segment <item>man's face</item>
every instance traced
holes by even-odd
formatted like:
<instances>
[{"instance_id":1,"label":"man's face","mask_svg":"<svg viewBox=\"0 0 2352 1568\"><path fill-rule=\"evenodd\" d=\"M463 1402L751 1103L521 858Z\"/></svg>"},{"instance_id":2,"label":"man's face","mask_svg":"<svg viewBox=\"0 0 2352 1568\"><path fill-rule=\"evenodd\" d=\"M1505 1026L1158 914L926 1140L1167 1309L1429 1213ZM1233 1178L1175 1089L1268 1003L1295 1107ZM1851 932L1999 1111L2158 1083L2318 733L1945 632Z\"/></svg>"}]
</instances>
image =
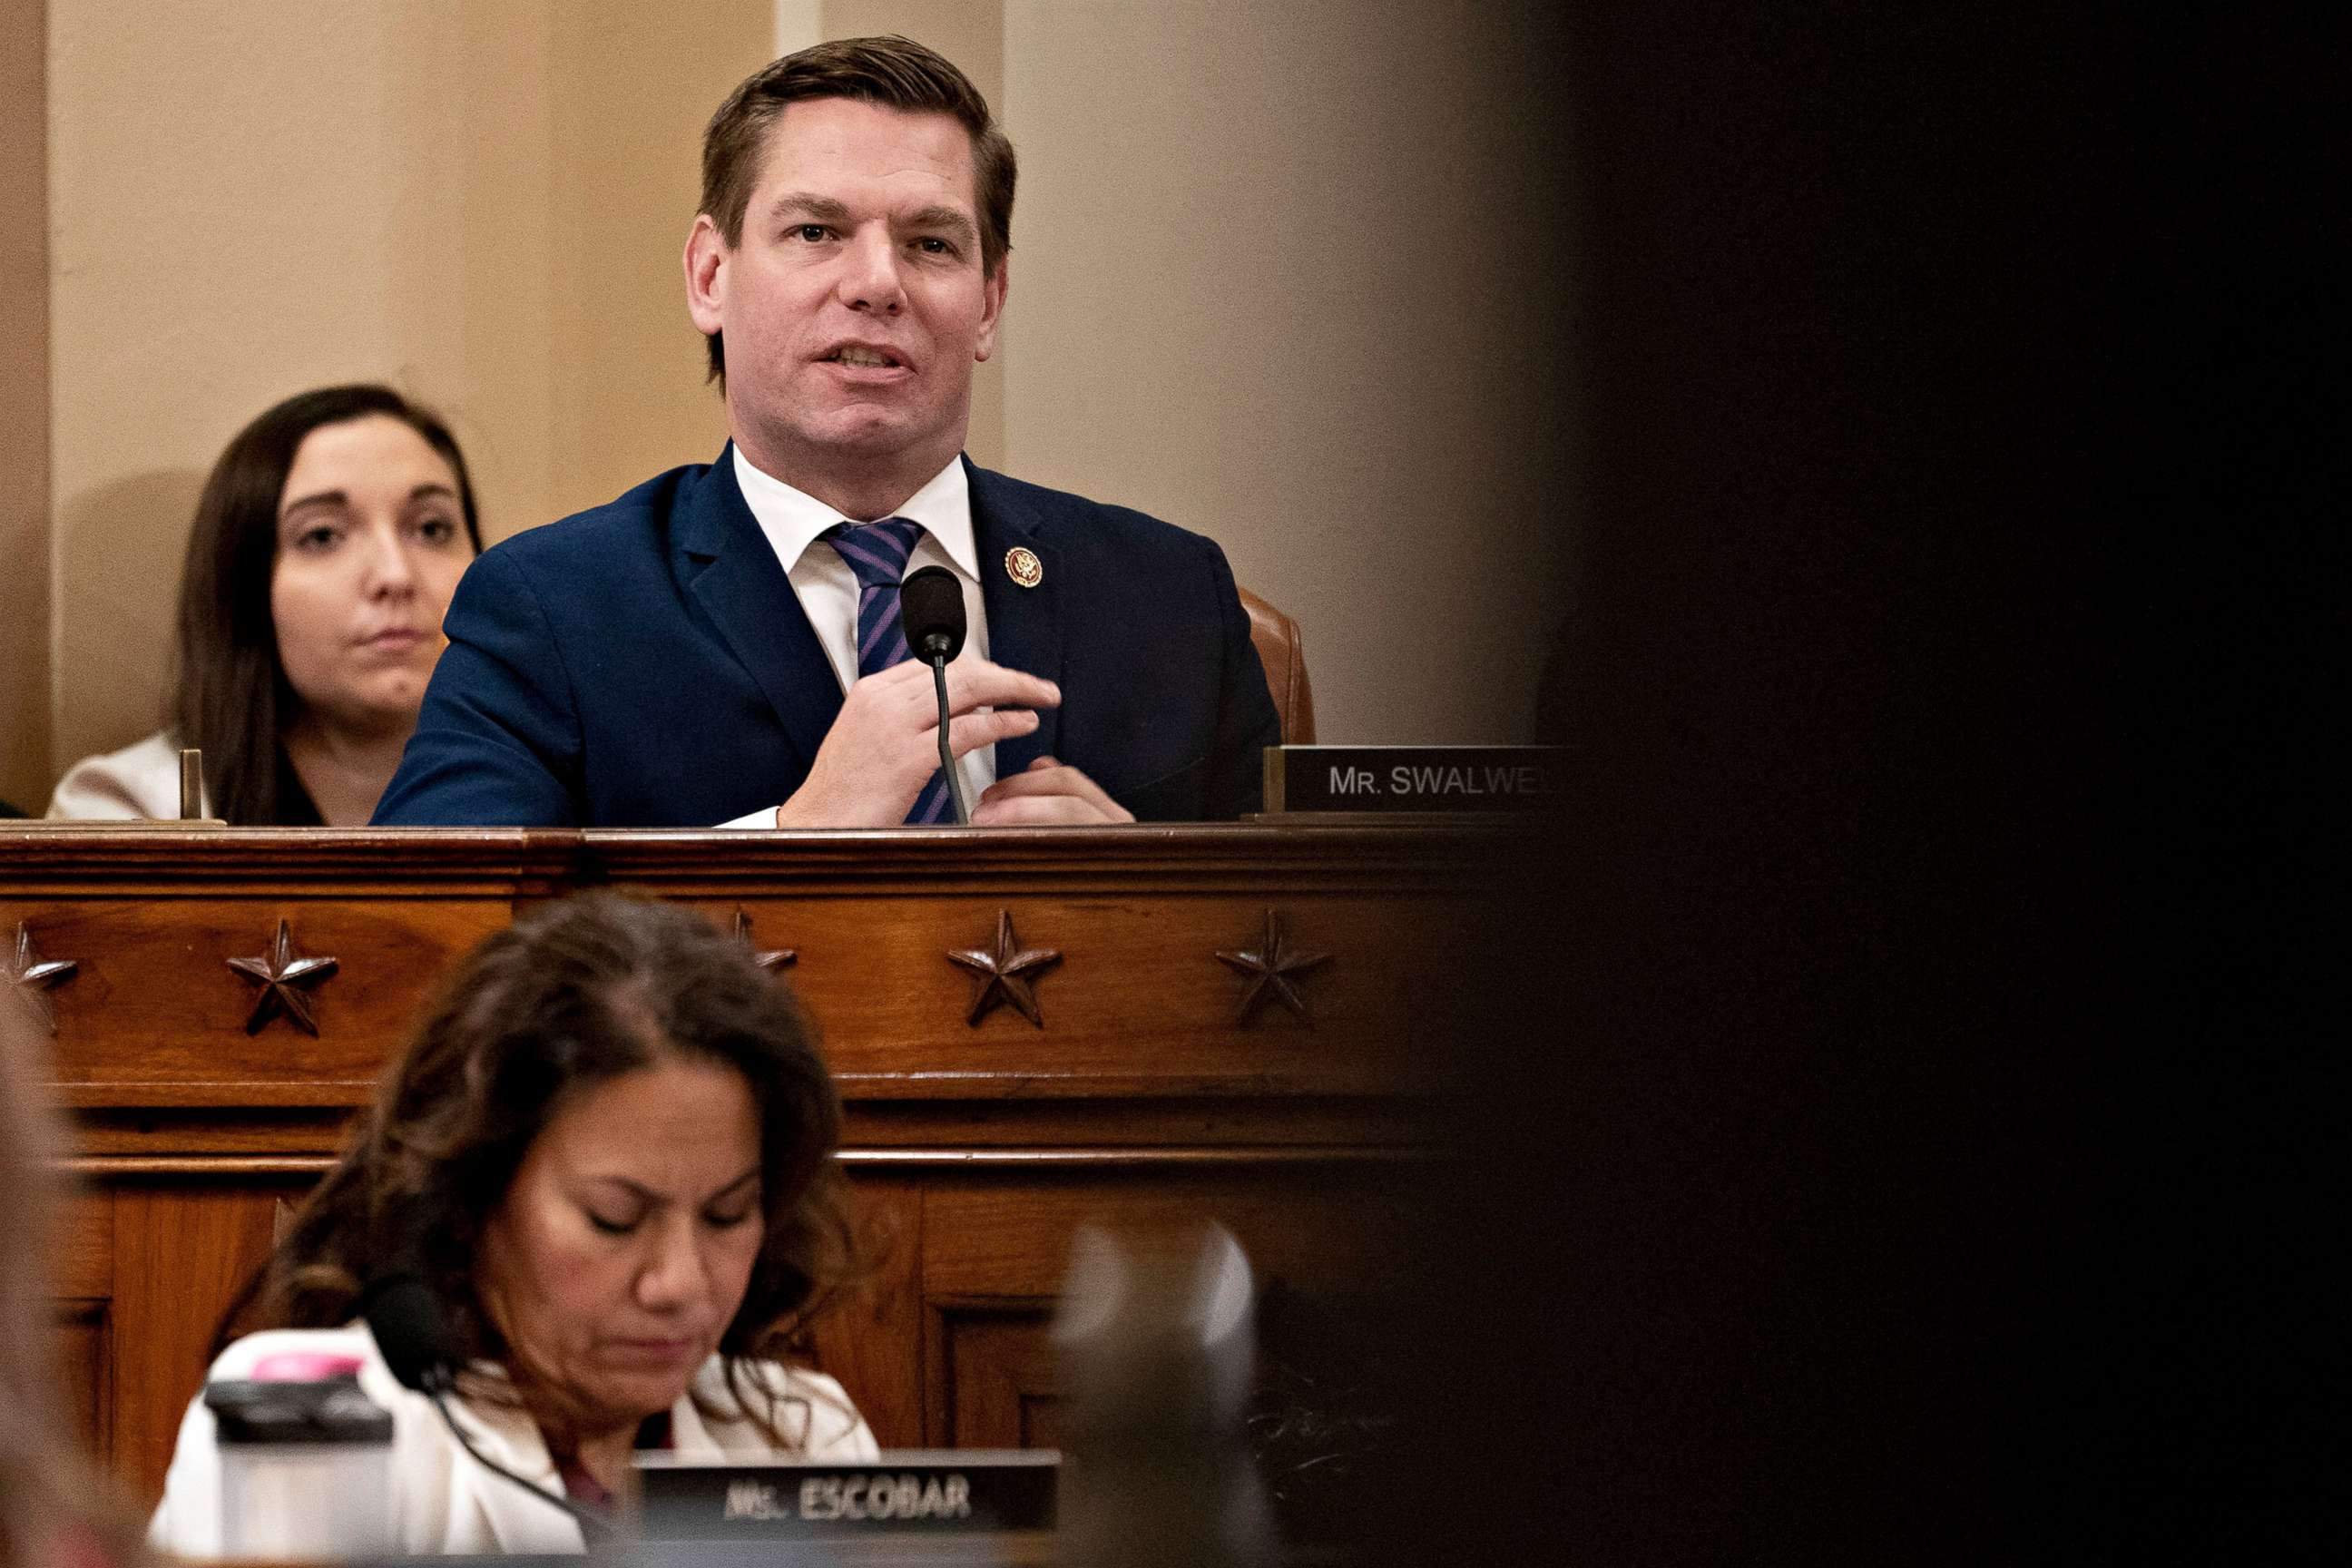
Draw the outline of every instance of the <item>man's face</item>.
<instances>
[{"instance_id":1,"label":"man's face","mask_svg":"<svg viewBox=\"0 0 2352 1568\"><path fill-rule=\"evenodd\" d=\"M733 434L757 466L808 490L911 475L910 489L939 471L962 447L974 366L991 355L1005 292L1004 268L984 279L970 136L948 113L909 113L847 99L791 102L771 126L738 243L730 248L708 216L698 217L686 254L690 312L702 331L724 331L727 400Z\"/></svg>"}]
</instances>

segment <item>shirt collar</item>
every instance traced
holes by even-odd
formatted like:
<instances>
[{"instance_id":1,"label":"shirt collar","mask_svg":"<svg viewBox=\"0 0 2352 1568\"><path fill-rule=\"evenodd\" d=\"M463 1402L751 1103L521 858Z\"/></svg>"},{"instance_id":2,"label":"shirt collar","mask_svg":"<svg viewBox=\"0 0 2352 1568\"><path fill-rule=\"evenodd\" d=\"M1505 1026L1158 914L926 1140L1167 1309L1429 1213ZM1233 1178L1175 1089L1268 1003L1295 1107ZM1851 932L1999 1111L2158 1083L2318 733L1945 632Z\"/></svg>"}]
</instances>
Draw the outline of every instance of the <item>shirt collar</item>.
<instances>
[{"instance_id":1,"label":"shirt collar","mask_svg":"<svg viewBox=\"0 0 2352 1568\"><path fill-rule=\"evenodd\" d=\"M824 531L846 520L842 513L753 466L739 447L730 447L738 483L750 510L779 558L789 568ZM891 514L919 522L943 550L963 576L978 581L978 562L967 473L960 454Z\"/></svg>"}]
</instances>

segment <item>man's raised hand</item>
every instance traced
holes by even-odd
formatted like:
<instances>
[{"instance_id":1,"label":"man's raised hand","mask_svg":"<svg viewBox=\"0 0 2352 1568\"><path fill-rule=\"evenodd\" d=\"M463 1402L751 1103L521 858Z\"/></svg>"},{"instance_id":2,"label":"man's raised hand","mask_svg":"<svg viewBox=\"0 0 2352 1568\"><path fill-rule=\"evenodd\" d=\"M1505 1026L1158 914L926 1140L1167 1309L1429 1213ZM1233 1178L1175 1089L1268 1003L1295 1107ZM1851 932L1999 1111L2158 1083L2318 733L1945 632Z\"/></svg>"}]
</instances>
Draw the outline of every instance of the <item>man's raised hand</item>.
<instances>
[{"instance_id":1,"label":"man's raised hand","mask_svg":"<svg viewBox=\"0 0 2352 1568\"><path fill-rule=\"evenodd\" d=\"M779 827L851 827L900 825L938 765L938 707L929 665L911 658L860 679L851 688L800 789L776 811ZM1032 732L1038 723L1036 709L1058 706L1061 693L1054 683L981 658L964 658L948 666L950 752L958 759L973 749Z\"/></svg>"}]
</instances>

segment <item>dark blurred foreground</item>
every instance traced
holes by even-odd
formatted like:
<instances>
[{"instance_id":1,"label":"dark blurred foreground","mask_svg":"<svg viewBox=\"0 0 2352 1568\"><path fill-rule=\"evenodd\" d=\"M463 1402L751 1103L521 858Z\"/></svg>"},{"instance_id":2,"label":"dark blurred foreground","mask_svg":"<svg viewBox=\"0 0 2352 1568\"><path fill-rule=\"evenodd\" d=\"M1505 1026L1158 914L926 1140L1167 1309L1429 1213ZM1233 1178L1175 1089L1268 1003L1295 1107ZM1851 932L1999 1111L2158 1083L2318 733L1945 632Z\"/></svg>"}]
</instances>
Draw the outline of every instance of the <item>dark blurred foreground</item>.
<instances>
[{"instance_id":1,"label":"dark blurred foreground","mask_svg":"<svg viewBox=\"0 0 2352 1568\"><path fill-rule=\"evenodd\" d=\"M2332 111L2344 28L2297 16L2081 5L1728 8L1588 3L1529 51L1555 62L1577 201L1553 244L1572 261L1572 582L1551 721L1580 753L1576 806L1505 900L1517 938L1485 987L1490 1016L1460 1047L1467 1163L1434 1235L1401 1269L1397 1377L1419 1392L1418 1451L1366 1494L1370 1554L1393 1563L2188 1561L2213 1526L2241 1553L2291 1539L2293 1427L2235 1401L2308 1374L2287 1321L2307 1251L2269 1235L2310 1210L2294 1164L2321 1146L2266 1123L2243 1154L2229 1136L2302 1028L2298 991L2330 970L2341 919L2300 920L2294 863L2341 837L2295 816L2341 703L2311 672L2344 628L2343 575L2289 560L2289 534L2343 506L2301 481L2340 442L2341 333L2315 310L2340 263L2345 159ZM2230 1300L2254 1309L2252 1333L2221 1321Z\"/></svg>"}]
</instances>

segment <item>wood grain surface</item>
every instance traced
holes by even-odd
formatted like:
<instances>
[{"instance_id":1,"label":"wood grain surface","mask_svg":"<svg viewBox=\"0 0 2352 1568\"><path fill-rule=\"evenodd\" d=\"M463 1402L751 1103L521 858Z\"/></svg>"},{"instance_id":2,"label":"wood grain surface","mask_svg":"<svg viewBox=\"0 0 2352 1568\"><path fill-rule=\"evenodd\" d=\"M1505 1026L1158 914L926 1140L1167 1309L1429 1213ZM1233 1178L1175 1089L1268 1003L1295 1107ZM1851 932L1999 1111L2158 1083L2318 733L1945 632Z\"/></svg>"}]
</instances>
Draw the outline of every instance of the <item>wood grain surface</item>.
<instances>
[{"instance_id":1,"label":"wood grain surface","mask_svg":"<svg viewBox=\"0 0 2352 1568\"><path fill-rule=\"evenodd\" d=\"M1149 1233L1214 1219L1233 1229L1266 1280L1289 1292L1345 1289L1377 1268L1380 1218L1427 1180L1430 1095L1447 1084L1443 1051L1492 931L1482 890L1511 845L1493 828L1274 826L969 832L925 830L813 834L46 830L0 832L0 931L26 921L45 957L74 959L75 978L53 989L55 1089L79 1118L75 1187L56 1263L57 1335L78 1420L143 1504L154 1497L223 1306L263 1258L283 1215L336 1159L349 1123L454 960L524 910L583 887L615 884L684 903L795 961L774 971L810 1009L846 1109L845 1167L866 1248L864 1273L803 1336L809 1359L842 1379L886 1446L1046 1444L1056 1432L1047 1324L1074 1227L1084 1222ZM279 1018L247 1032L255 989L227 960L263 953L282 919L299 952L336 959L335 973L311 989L316 1037ZM1008 913L1023 943L1064 953L1034 980L1042 1028L1006 1006L968 1022L973 976L946 955L991 943ZM1239 1016L1248 980L1215 954L1261 945L1272 910L1291 943L1331 956L1295 979L1310 1016L1275 1005Z\"/></svg>"}]
</instances>

